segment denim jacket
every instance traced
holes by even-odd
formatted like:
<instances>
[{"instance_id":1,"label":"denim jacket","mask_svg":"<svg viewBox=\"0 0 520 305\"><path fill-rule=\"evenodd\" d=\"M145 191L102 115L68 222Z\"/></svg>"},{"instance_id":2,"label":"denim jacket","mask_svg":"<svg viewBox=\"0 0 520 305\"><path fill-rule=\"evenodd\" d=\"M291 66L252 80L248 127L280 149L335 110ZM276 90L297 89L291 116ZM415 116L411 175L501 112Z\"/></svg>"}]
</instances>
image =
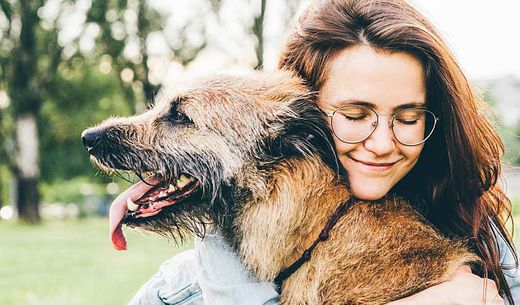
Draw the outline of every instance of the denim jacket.
<instances>
[{"instance_id":1,"label":"denim jacket","mask_svg":"<svg viewBox=\"0 0 520 305\"><path fill-rule=\"evenodd\" d=\"M163 263L158 272L146 283L142 287L132 299L128 305L162 305L166 304L177 305L273 305L278 304L278 296L274 284L266 282L259 282L243 267L236 254L227 245L218 234L209 234L203 240L197 239L194 249L183 252ZM515 303L520 305L520 276L518 276L518 267L513 269L504 269L505 276L511 290ZM511 250L507 247L504 240L498 234L498 245L501 253L500 260L503 266L514 266L514 261ZM506 299L505 305L509 305Z\"/></svg>"},{"instance_id":2,"label":"denim jacket","mask_svg":"<svg viewBox=\"0 0 520 305\"><path fill-rule=\"evenodd\" d=\"M158 272L146 283L142 287L132 299L128 305L162 305L166 304L185 305L278 305L278 294L275 289L275 285L268 282L259 282L242 266L236 253L230 249L218 234L210 233L202 240L196 237L194 249L180 253L163 263Z\"/></svg>"}]
</instances>

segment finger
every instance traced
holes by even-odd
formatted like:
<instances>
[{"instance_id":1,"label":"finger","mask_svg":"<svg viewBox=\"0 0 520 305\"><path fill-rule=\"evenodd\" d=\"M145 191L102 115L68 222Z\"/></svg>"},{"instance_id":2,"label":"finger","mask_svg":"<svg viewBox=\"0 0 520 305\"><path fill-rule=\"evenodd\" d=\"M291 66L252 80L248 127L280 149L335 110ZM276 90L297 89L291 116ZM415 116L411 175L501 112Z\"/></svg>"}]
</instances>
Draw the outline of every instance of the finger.
<instances>
[{"instance_id":1,"label":"finger","mask_svg":"<svg viewBox=\"0 0 520 305\"><path fill-rule=\"evenodd\" d=\"M494 291L487 290L487 297L484 301L484 304L501 305L505 304L503 299L496 290Z\"/></svg>"},{"instance_id":2,"label":"finger","mask_svg":"<svg viewBox=\"0 0 520 305\"><path fill-rule=\"evenodd\" d=\"M484 278L484 284L487 290L492 292L493 294L491 295L497 294L498 292L497 286L495 281L487 278Z\"/></svg>"},{"instance_id":3,"label":"finger","mask_svg":"<svg viewBox=\"0 0 520 305\"><path fill-rule=\"evenodd\" d=\"M497 294L497 295L493 300L491 304L496 305L503 305L505 304L504 299Z\"/></svg>"}]
</instances>

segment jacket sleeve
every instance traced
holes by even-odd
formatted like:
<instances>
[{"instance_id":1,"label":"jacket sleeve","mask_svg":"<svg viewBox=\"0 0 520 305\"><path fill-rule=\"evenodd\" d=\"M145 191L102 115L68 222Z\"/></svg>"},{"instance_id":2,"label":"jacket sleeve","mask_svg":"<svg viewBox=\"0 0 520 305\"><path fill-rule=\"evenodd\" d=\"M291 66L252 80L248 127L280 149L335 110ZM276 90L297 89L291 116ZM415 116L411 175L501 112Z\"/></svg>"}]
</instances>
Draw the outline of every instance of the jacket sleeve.
<instances>
[{"instance_id":1,"label":"jacket sleeve","mask_svg":"<svg viewBox=\"0 0 520 305\"><path fill-rule=\"evenodd\" d=\"M196 239L195 246L195 251L197 275L198 282L202 292L205 305L226 305L230 304L239 305L278 305L278 294L273 283L267 282L260 282L247 271L240 261L237 255L223 240L219 234L211 233L206 236L203 240Z\"/></svg>"},{"instance_id":2,"label":"jacket sleeve","mask_svg":"<svg viewBox=\"0 0 520 305\"><path fill-rule=\"evenodd\" d=\"M261 282L255 279L245 268L241 263L236 253L229 248L219 234L210 233L203 240L196 239L195 248L176 255L164 263L156 274L146 283L140 289L132 299L128 305L258 305L278 305L278 294L273 283Z\"/></svg>"},{"instance_id":3,"label":"jacket sleeve","mask_svg":"<svg viewBox=\"0 0 520 305\"><path fill-rule=\"evenodd\" d=\"M176 304L193 305L204 305L201 291L196 279L194 253L193 249L179 253L162 264L158 272L143 285L127 305L172 305Z\"/></svg>"},{"instance_id":4,"label":"jacket sleeve","mask_svg":"<svg viewBox=\"0 0 520 305\"><path fill-rule=\"evenodd\" d=\"M520 278L518 265L516 265L513 254L513 250L508 247L506 242L503 236L502 236L495 227L495 231L497 238L497 244L500 256L500 262L505 277L512 294L513 299L515 304L520 305ZM510 305L506 299L505 301L505 305Z\"/></svg>"}]
</instances>

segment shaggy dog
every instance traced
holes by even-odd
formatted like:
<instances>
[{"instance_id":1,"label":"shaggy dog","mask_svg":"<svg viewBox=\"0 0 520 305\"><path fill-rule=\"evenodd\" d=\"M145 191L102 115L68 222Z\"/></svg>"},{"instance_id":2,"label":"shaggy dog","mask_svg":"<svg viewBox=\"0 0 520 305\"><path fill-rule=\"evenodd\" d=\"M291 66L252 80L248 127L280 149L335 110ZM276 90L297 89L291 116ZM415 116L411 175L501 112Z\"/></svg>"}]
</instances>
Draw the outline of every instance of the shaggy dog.
<instances>
[{"instance_id":1,"label":"shaggy dog","mask_svg":"<svg viewBox=\"0 0 520 305\"><path fill-rule=\"evenodd\" d=\"M138 227L177 238L191 232L203 237L207 224L216 227L238 254L243 264L261 281L274 281L279 273L300 259L296 271L282 283L281 304L382 304L404 297L448 279L460 265L476 261L476 257L465 247L464 242L447 239L434 230L410 205L396 198L390 198L374 203L352 200L344 176L339 171L330 131L323 116L314 102L315 97L300 79L286 72L258 72L248 76L237 77L227 76L210 77L170 92L163 92L152 109L143 114L127 118L113 118L85 131L82 136L93 161L105 171L123 170L137 173L144 180L126 191L126 203L113 204L110 215L112 240L116 248L123 249L127 246L120 226Z\"/></svg>"}]
</instances>

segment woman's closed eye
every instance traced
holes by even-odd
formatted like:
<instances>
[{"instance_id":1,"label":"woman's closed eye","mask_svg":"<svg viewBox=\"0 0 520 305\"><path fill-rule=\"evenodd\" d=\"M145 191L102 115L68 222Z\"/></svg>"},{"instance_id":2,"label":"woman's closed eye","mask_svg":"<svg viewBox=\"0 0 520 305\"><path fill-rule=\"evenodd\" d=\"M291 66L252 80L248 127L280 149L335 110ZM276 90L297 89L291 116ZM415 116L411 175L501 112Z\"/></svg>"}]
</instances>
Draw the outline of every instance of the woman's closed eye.
<instances>
[{"instance_id":1,"label":"woman's closed eye","mask_svg":"<svg viewBox=\"0 0 520 305\"><path fill-rule=\"evenodd\" d=\"M339 111L339 114L346 119L352 121L357 121L364 120L370 117L370 113L367 111L363 109L350 109L346 110L343 110Z\"/></svg>"},{"instance_id":2,"label":"woman's closed eye","mask_svg":"<svg viewBox=\"0 0 520 305\"><path fill-rule=\"evenodd\" d=\"M413 125L417 124L420 120L424 119L425 117L424 111L420 110L407 110L403 112L405 113L400 113L395 117L395 121L401 124L408 125Z\"/></svg>"},{"instance_id":3,"label":"woman's closed eye","mask_svg":"<svg viewBox=\"0 0 520 305\"><path fill-rule=\"evenodd\" d=\"M416 117L396 117L396 121L401 124L408 125L415 125L420 120Z\"/></svg>"}]
</instances>

